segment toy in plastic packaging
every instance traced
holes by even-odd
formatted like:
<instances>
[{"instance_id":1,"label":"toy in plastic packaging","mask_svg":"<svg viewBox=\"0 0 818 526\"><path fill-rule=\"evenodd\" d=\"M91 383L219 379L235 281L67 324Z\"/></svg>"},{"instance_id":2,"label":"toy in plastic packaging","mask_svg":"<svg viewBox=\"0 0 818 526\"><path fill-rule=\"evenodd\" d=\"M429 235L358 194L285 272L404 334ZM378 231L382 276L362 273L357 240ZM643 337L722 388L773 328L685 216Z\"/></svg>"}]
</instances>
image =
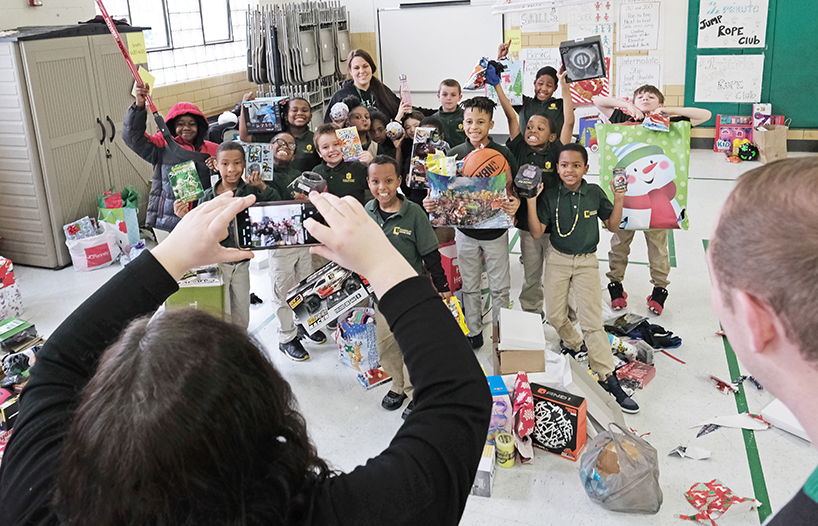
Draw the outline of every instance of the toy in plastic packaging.
<instances>
[{"instance_id":1,"label":"toy in plastic packaging","mask_svg":"<svg viewBox=\"0 0 818 526\"><path fill-rule=\"evenodd\" d=\"M330 112L330 117L333 122L346 122L349 113L349 109L346 103L342 102L337 102L331 107Z\"/></svg>"},{"instance_id":2,"label":"toy in plastic packaging","mask_svg":"<svg viewBox=\"0 0 818 526\"><path fill-rule=\"evenodd\" d=\"M604 327L606 331L623 337L633 330L642 322L648 319L647 317L638 315L633 313L625 313L609 320L604 323Z\"/></svg>"},{"instance_id":3,"label":"toy in plastic packaging","mask_svg":"<svg viewBox=\"0 0 818 526\"><path fill-rule=\"evenodd\" d=\"M514 183L517 188L518 194L520 198L536 197L538 187L542 180L542 170L538 167L532 164L526 164L521 166L514 178Z\"/></svg>"},{"instance_id":4,"label":"toy in plastic packaging","mask_svg":"<svg viewBox=\"0 0 818 526\"><path fill-rule=\"evenodd\" d=\"M457 160L455 156L447 157L440 151L436 151L435 153L427 156L426 161L426 166L427 170L445 176L454 176L459 175L457 169Z\"/></svg>"},{"instance_id":5,"label":"toy in plastic packaging","mask_svg":"<svg viewBox=\"0 0 818 526\"><path fill-rule=\"evenodd\" d=\"M399 123L395 121L390 121L386 126L386 135L389 140L395 140L399 139L404 136L404 130L403 126Z\"/></svg>"},{"instance_id":6,"label":"toy in plastic packaging","mask_svg":"<svg viewBox=\"0 0 818 526\"><path fill-rule=\"evenodd\" d=\"M650 130L656 131L669 132L670 120L668 115L663 112L655 112L647 115L643 121L642 126Z\"/></svg>"},{"instance_id":7,"label":"toy in plastic packaging","mask_svg":"<svg viewBox=\"0 0 818 526\"><path fill-rule=\"evenodd\" d=\"M606 63L600 35L580 38L570 41L560 42L559 50L563 64L567 72L566 82L572 83L584 80L607 77Z\"/></svg>"},{"instance_id":8,"label":"toy in plastic packaging","mask_svg":"<svg viewBox=\"0 0 818 526\"><path fill-rule=\"evenodd\" d=\"M426 159L429 154L434 154L436 151L433 141L433 134L436 135L436 129L432 127L417 127L415 133L413 143L411 160L412 166L409 178L408 184L410 188L427 188L427 172Z\"/></svg>"},{"instance_id":9,"label":"toy in plastic packaging","mask_svg":"<svg viewBox=\"0 0 818 526\"><path fill-rule=\"evenodd\" d=\"M361 142L358 133L357 128L353 126L336 130L336 134L340 142L344 161L357 161L362 153L363 151Z\"/></svg>"},{"instance_id":10,"label":"toy in plastic packaging","mask_svg":"<svg viewBox=\"0 0 818 526\"><path fill-rule=\"evenodd\" d=\"M627 191L627 187L628 185L627 181L626 168L613 168L613 182L615 191L623 190Z\"/></svg>"},{"instance_id":11,"label":"toy in plastic packaging","mask_svg":"<svg viewBox=\"0 0 818 526\"><path fill-rule=\"evenodd\" d=\"M171 167L168 172L168 177L176 199L185 202L189 202L199 199L203 194L203 189L198 172L193 161L188 161Z\"/></svg>"},{"instance_id":12,"label":"toy in plastic packaging","mask_svg":"<svg viewBox=\"0 0 818 526\"><path fill-rule=\"evenodd\" d=\"M444 301L458 324L465 335L468 335L469 330L466 324L462 309L461 308L459 300L455 296L451 296L449 299Z\"/></svg>"},{"instance_id":13,"label":"toy in plastic packaging","mask_svg":"<svg viewBox=\"0 0 818 526\"><path fill-rule=\"evenodd\" d=\"M306 171L292 181L287 187L287 191L290 199L297 200L306 199L311 191L321 192L325 192L327 188L326 180L318 173L310 171Z\"/></svg>"},{"instance_id":14,"label":"toy in plastic packaging","mask_svg":"<svg viewBox=\"0 0 818 526\"><path fill-rule=\"evenodd\" d=\"M284 96L282 97L271 97L257 98L251 101L246 101L242 103L246 127L248 133L268 132L279 132L283 130L283 126L285 114L285 108L289 97Z\"/></svg>"},{"instance_id":15,"label":"toy in plastic packaging","mask_svg":"<svg viewBox=\"0 0 818 526\"><path fill-rule=\"evenodd\" d=\"M275 145L266 143L242 143L245 149L246 157L247 174L251 174L254 172L259 172L263 181L272 181L274 178L274 151Z\"/></svg>"},{"instance_id":16,"label":"toy in plastic packaging","mask_svg":"<svg viewBox=\"0 0 818 526\"><path fill-rule=\"evenodd\" d=\"M608 424L608 429L595 437L590 447L580 458L580 478L587 494L591 500L607 510L630 513L656 514L663 503L663 495L659 483L659 466L657 452L649 443L616 424Z\"/></svg>"}]
</instances>

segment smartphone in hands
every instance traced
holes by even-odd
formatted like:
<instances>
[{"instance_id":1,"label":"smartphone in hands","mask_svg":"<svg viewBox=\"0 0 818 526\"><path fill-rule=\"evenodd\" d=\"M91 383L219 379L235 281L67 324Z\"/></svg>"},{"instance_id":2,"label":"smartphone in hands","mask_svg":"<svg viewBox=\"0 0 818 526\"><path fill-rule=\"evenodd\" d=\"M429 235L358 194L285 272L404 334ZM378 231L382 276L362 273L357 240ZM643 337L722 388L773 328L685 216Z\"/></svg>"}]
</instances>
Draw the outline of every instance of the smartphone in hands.
<instances>
[{"instance_id":1,"label":"smartphone in hands","mask_svg":"<svg viewBox=\"0 0 818 526\"><path fill-rule=\"evenodd\" d=\"M319 212L310 201L299 201L258 202L239 213L234 221L235 237L239 249L253 250L278 249L320 245L319 241L310 235L304 226L304 221L308 218L312 218L321 223L326 224Z\"/></svg>"}]
</instances>

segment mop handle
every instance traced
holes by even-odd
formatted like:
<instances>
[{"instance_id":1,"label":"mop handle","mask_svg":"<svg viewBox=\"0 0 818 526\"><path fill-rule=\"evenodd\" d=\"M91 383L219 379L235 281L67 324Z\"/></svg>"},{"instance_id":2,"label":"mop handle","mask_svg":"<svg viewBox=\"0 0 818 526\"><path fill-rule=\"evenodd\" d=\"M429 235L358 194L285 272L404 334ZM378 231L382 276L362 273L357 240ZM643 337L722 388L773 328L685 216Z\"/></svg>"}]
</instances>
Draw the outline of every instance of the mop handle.
<instances>
[{"instance_id":1,"label":"mop handle","mask_svg":"<svg viewBox=\"0 0 818 526\"><path fill-rule=\"evenodd\" d=\"M142 87L144 83L125 46L114 23L103 4L102 0L96 0L96 3L102 15L109 30L117 44L138 86ZM146 100L152 113L157 114L157 109L149 93L146 96Z\"/></svg>"}]
</instances>

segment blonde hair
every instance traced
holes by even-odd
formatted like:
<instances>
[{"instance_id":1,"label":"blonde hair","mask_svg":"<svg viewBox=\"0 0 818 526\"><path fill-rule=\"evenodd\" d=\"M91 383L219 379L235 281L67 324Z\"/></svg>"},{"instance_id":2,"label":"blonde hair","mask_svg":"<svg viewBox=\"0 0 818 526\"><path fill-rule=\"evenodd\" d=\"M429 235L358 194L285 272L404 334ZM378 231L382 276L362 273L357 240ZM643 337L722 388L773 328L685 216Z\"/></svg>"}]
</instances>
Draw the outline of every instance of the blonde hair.
<instances>
[{"instance_id":1,"label":"blonde hair","mask_svg":"<svg viewBox=\"0 0 818 526\"><path fill-rule=\"evenodd\" d=\"M744 291L764 301L775 311L785 327L788 337L808 360L818 363L818 348L814 345L818 338L818 206L818 158L809 157L778 161L747 172L740 177L736 186L724 205L713 239L709 247L711 262L727 307L732 309L731 293L734 289Z\"/></svg>"}]
</instances>

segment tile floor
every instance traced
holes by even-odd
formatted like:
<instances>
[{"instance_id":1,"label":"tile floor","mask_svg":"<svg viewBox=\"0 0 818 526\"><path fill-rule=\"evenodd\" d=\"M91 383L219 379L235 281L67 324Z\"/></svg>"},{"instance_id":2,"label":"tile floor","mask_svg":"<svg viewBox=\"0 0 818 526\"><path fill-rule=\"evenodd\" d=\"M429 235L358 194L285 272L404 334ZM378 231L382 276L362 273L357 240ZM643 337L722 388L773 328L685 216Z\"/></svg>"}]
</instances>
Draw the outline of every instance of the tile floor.
<instances>
[{"instance_id":1,"label":"tile floor","mask_svg":"<svg viewBox=\"0 0 818 526\"><path fill-rule=\"evenodd\" d=\"M675 515L695 513L682 494L694 483L718 478L741 496L755 495L742 434L739 430L722 428L697 440L694 425L711 416L736 414L734 397L720 394L708 383L707 374L729 378L723 342L715 333L719 326L709 302L709 280L702 240L708 238L718 209L733 186L733 179L757 163L730 164L713 152L694 150L691 157L689 196L690 231L674 232L676 263L665 313L655 321L684 338L683 346L672 351L685 365L657 353L655 379L634 397L643 409L638 415L625 415L628 425L646 436L659 453L664 504L656 516L609 513L588 500L578 478L578 464L537 450L532 463L506 470L498 467L492 498L470 497L463 518L463 525L596 525L681 524ZM389 385L365 391L356 381L352 371L339 363L334 345L309 346L311 360L294 364L277 350L277 324L269 300L252 308L250 330L268 349L270 357L292 384L320 454L338 470L350 470L383 450L401 424L400 412L388 413L379 404ZM24 318L34 322L42 335L48 336L70 312L120 268L116 266L88 273L76 273L71 268L55 271L19 266L15 268L26 308ZM771 506L776 511L793 495L818 463L818 452L805 441L774 428L754 433ZM624 284L630 296L630 310L646 315L644 299L652 290L646 264L631 264ZM680 444L696 445L712 450L712 459L701 461L666 456L668 452ZM252 290L266 301L272 295L266 270L251 270ZM511 246L512 298L519 292L522 276L517 247ZM759 412L773 397L749 387L747 395L750 412ZM719 521L720 526L760 524L758 514L752 512ZM638 235L632 249L632 263L646 263L646 250ZM489 344L476 354L487 370L492 370ZM598 257L607 258L608 236L603 232ZM558 343L555 331L546 325L546 336L552 345ZM602 262L600 271L605 284L606 262ZM598 165L592 158L592 174Z\"/></svg>"}]
</instances>

